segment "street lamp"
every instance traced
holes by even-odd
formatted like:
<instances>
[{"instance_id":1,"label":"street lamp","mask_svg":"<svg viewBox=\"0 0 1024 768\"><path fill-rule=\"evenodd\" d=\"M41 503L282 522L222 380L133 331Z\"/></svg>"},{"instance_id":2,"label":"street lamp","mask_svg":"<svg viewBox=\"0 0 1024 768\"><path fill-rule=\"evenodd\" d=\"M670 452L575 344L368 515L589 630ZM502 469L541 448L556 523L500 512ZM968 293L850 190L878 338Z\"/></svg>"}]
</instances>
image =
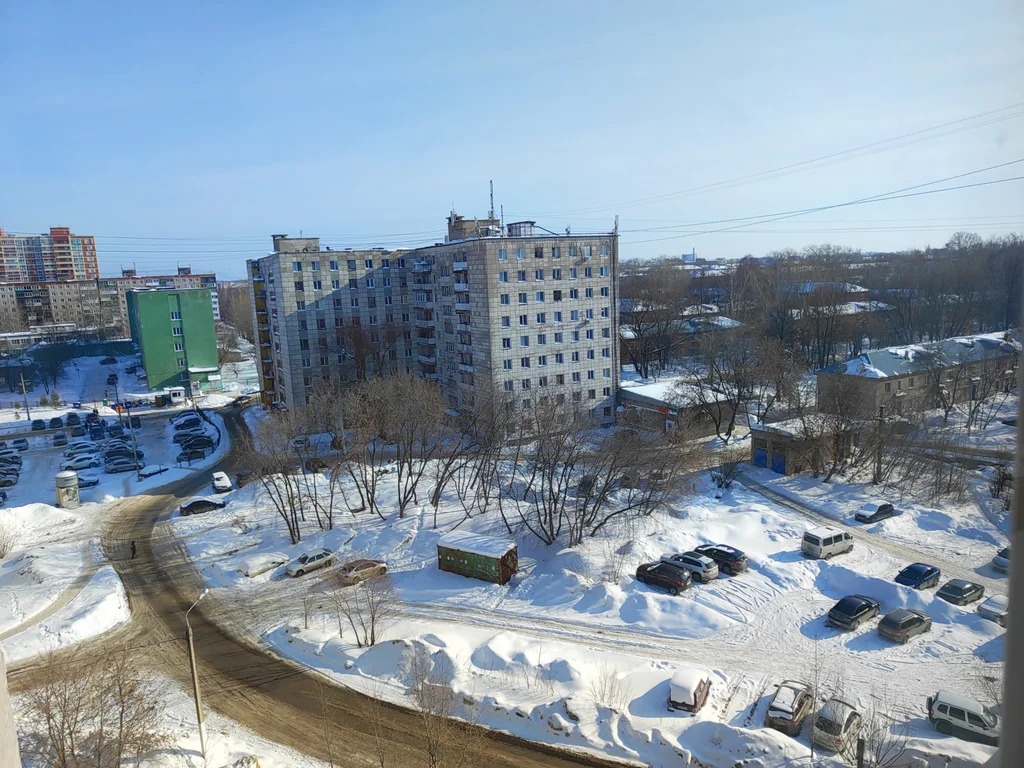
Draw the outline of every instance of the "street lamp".
<instances>
[{"instance_id":1,"label":"street lamp","mask_svg":"<svg viewBox=\"0 0 1024 768\"><path fill-rule=\"evenodd\" d=\"M206 758L205 741L205 728L196 660L193 642L193 633L188 618L189 613L209 592L209 588L204 588L196 599L185 613L187 647L191 672L199 731L201 749L201 753L204 759Z\"/></svg>"}]
</instances>

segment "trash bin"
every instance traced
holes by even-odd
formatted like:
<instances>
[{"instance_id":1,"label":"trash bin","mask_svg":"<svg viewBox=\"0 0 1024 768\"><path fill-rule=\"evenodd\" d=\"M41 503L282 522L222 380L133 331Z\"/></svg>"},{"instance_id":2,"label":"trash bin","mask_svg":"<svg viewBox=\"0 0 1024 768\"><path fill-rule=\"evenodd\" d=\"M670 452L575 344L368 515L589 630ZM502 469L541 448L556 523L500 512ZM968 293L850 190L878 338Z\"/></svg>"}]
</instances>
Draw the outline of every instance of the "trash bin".
<instances>
[{"instance_id":1,"label":"trash bin","mask_svg":"<svg viewBox=\"0 0 1024 768\"><path fill-rule=\"evenodd\" d=\"M109 403L109 400L106 398L104 398L102 402L103 407L107 407Z\"/></svg>"}]
</instances>

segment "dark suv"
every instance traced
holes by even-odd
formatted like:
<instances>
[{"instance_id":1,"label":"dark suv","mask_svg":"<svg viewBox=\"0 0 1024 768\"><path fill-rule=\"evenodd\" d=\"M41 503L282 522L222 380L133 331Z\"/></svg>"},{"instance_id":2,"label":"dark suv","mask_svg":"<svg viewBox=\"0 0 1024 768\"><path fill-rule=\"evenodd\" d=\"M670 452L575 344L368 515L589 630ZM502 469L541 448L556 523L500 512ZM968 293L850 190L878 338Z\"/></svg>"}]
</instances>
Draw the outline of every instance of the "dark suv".
<instances>
[{"instance_id":1,"label":"dark suv","mask_svg":"<svg viewBox=\"0 0 1024 768\"><path fill-rule=\"evenodd\" d=\"M735 575L748 569L749 565L747 556L741 551L730 546L721 544L704 544L695 547L694 551L711 558L718 564L720 570L731 575Z\"/></svg>"},{"instance_id":2,"label":"dark suv","mask_svg":"<svg viewBox=\"0 0 1024 768\"><path fill-rule=\"evenodd\" d=\"M964 605L981 599L984 595L984 586L962 579L951 579L937 591L937 596L955 605Z\"/></svg>"},{"instance_id":3,"label":"dark suv","mask_svg":"<svg viewBox=\"0 0 1024 768\"><path fill-rule=\"evenodd\" d=\"M903 608L899 608L886 615L878 625L878 631L883 637L901 643L905 643L915 636L930 631L932 622L928 615L919 611Z\"/></svg>"},{"instance_id":4,"label":"dark suv","mask_svg":"<svg viewBox=\"0 0 1024 768\"><path fill-rule=\"evenodd\" d=\"M692 576L688 570L661 562L653 562L640 565L636 572L636 577L641 583L661 587L673 595L677 595L689 587L692 582Z\"/></svg>"},{"instance_id":5,"label":"dark suv","mask_svg":"<svg viewBox=\"0 0 1024 768\"><path fill-rule=\"evenodd\" d=\"M880 611L880 606L879 602L867 596L854 594L844 597L830 610L827 616L827 623L834 626L853 631L866 621L878 615Z\"/></svg>"},{"instance_id":6,"label":"dark suv","mask_svg":"<svg viewBox=\"0 0 1024 768\"><path fill-rule=\"evenodd\" d=\"M46 429L46 422L41 419L34 419L31 424L31 431L42 431Z\"/></svg>"}]
</instances>

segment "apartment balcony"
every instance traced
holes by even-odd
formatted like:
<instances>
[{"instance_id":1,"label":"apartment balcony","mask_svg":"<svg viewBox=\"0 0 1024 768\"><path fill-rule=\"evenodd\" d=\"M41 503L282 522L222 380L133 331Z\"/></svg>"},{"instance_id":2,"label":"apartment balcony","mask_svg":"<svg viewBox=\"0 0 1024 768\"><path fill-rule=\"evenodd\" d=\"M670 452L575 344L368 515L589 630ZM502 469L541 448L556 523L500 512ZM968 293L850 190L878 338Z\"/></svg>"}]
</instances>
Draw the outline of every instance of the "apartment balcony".
<instances>
[{"instance_id":1,"label":"apartment balcony","mask_svg":"<svg viewBox=\"0 0 1024 768\"><path fill-rule=\"evenodd\" d=\"M411 268L413 273L422 274L430 273L432 270L431 264L427 261L417 261L413 263Z\"/></svg>"},{"instance_id":2,"label":"apartment balcony","mask_svg":"<svg viewBox=\"0 0 1024 768\"><path fill-rule=\"evenodd\" d=\"M261 324L260 326L259 324L259 329L261 332L270 330L270 326L267 324Z\"/></svg>"},{"instance_id":3,"label":"apartment balcony","mask_svg":"<svg viewBox=\"0 0 1024 768\"><path fill-rule=\"evenodd\" d=\"M425 378L429 380L436 381L438 377L436 371L425 371L420 374Z\"/></svg>"},{"instance_id":4,"label":"apartment balcony","mask_svg":"<svg viewBox=\"0 0 1024 768\"><path fill-rule=\"evenodd\" d=\"M466 373L474 373L474 367L472 364L460 363L458 365L458 371Z\"/></svg>"},{"instance_id":5,"label":"apartment balcony","mask_svg":"<svg viewBox=\"0 0 1024 768\"><path fill-rule=\"evenodd\" d=\"M265 291L260 291L256 294L258 299L264 299L264 301L267 297L267 292Z\"/></svg>"},{"instance_id":6,"label":"apartment balcony","mask_svg":"<svg viewBox=\"0 0 1024 768\"><path fill-rule=\"evenodd\" d=\"M268 313L266 308L257 308L255 313L259 316L266 316Z\"/></svg>"},{"instance_id":7,"label":"apartment balcony","mask_svg":"<svg viewBox=\"0 0 1024 768\"><path fill-rule=\"evenodd\" d=\"M461 332L472 332L472 326L467 323L456 323L455 326L456 331Z\"/></svg>"},{"instance_id":8,"label":"apartment balcony","mask_svg":"<svg viewBox=\"0 0 1024 768\"><path fill-rule=\"evenodd\" d=\"M461 312L467 312L471 311L471 304L468 302L455 302L455 310Z\"/></svg>"},{"instance_id":9,"label":"apartment balcony","mask_svg":"<svg viewBox=\"0 0 1024 768\"><path fill-rule=\"evenodd\" d=\"M453 272L462 272L468 270L468 261L455 261L452 266Z\"/></svg>"},{"instance_id":10,"label":"apartment balcony","mask_svg":"<svg viewBox=\"0 0 1024 768\"><path fill-rule=\"evenodd\" d=\"M468 292L469 288L467 282L459 282L455 282L453 287L455 292Z\"/></svg>"},{"instance_id":11,"label":"apartment balcony","mask_svg":"<svg viewBox=\"0 0 1024 768\"><path fill-rule=\"evenodd\" d=\"M427 329L433 329L435 322L433 318L427 319L416 317L413 321L414 326L418 328Z\"/></svg>"},{"instance_id":12,"label":"apartment balcony","mask_svg":"<svg viewBox=\"0 0 1024 768\"><path fill-rule=\"evenodd\" d=\"M421 364L428 365L436 365L437 359L435 355L431 354L430 355L420 354L418 356L418 360Z\"/></svg>"},{"instance_id":13,"label":"apartment balcony","mask_svg":"<svg viewBox=\"0 0 1024 768\"><path fill-rule=\"evenodd\" d=\"M459 352L464 353L470 354L473 352L473 348L471 344L459 344L455 347Z\"/></svg>"},{"instance_id":14,"label":"apartment balcony","mask_svg":"<svg viewBox=\"0 0 1024 768\"><path fill-rule=\"evenodd\" d=\"M436 337L417 336L415 340L417 344L432 347L436 346L437 341Z\"/></svg>"},{"instance_id":15,"label":"apartment balcony","mask_svg":"<svg viewBox=\"0 0 1024 768\"><path fill-rule=\"evenodd\" d=\"M433 294L417 293L414 297L414 306L420 308L429 309L433 307L434 303Z\"/></svg>"}]
</instances>

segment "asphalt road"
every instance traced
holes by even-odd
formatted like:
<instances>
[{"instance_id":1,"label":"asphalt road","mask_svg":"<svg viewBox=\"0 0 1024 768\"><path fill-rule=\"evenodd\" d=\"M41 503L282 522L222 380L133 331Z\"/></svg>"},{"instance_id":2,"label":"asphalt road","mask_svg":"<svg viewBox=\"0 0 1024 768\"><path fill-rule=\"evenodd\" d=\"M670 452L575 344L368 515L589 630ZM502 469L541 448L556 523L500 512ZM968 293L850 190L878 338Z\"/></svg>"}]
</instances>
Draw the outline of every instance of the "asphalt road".
<instances>
[{"instance_id":1,"label":"asphalt road","mask_svg":"<svg viewBox=\"0 0 1024 768\"><path fill-rule=\"evenodd\" d=\"M378 744L384 743L394 767L428 765L423 745L421 716L411 711L388 705L373 706L370 699L348 689L331 685L298 665L267 654L244 643L223 628L232 624L216 604L201 603L190 615L200 667L200 676L205 706L267 738L315 758L347 766L380 765ZM123 581L132 608L132 620L121 629L85 644L79 651L88 654L127 645L144 667L175 681L188 691L191 686L184 640L184 614L201 588L197 575L162 522L176 506L207 486L210 471L220 469L232 476L238 468L236 456L230 454L215 467L166 488L158 495L140 496L117 505L103 538L103 548ZM625 764L562 751L479 728L472 728L471 748L479 754L479 762L493 768L531 768L545 766L620 766ZM39 673L31 664L8 670L12 693L31 688ZM244 429L238 413L221 411L233 439ZM326 706L334 754L329 754L321 721ZM137 558L130 559L130 541L137 543Z\"/></svg>"}]
</instances>

